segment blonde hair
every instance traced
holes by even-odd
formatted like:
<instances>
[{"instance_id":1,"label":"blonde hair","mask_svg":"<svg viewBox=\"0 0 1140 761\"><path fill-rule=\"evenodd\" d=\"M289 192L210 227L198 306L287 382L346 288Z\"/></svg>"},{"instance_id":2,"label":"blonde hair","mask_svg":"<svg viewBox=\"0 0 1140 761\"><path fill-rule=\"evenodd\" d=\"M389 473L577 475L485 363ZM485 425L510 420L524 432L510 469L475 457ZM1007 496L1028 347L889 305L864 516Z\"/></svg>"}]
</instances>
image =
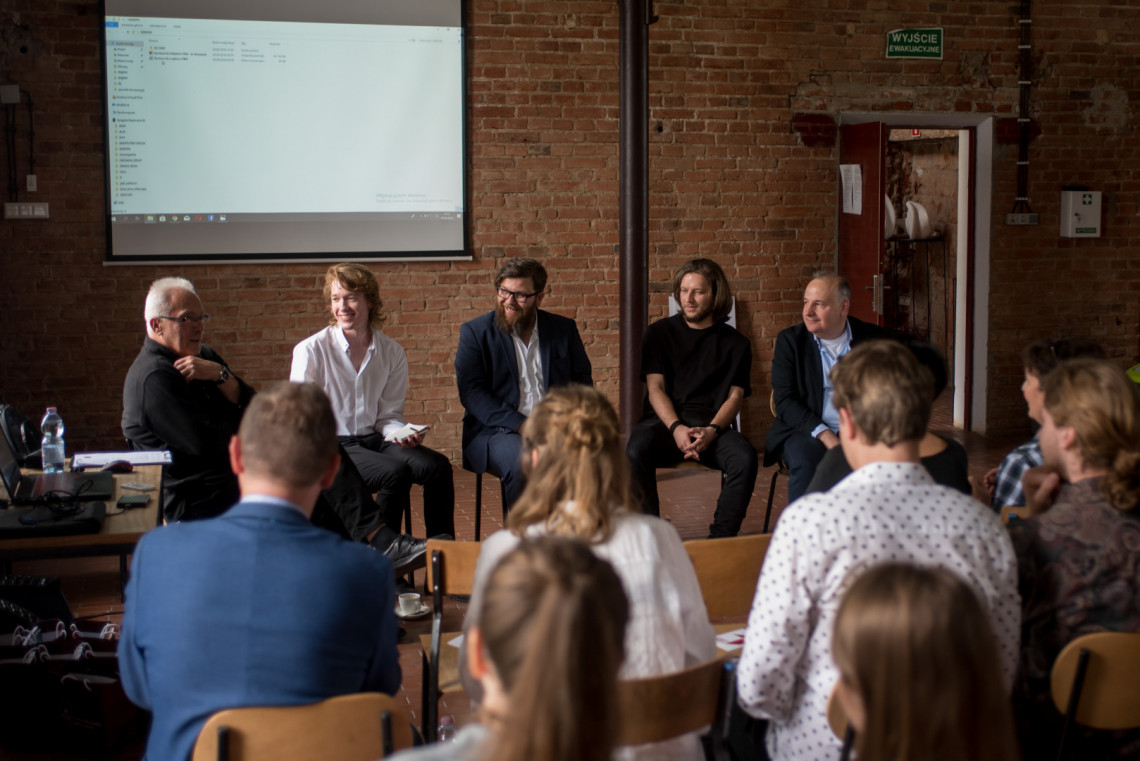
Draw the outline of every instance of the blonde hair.
<instances>
[{"instance_id":1,"label":"blonde hair","mask_svg":"<svg viewBox=\"0 0 1140 761\"><path fill-rule=\"evenodd\" d=\"M251 473L272 478L298 488L307 487L317 483L337 451L336 424L328 397L317 384L278 382L254 396L243 416L238 432L244 464Z\"/></svg>"},{"instance_id":2,"label":"blonde hair","mask_svg":"<svg viewBox=\"0 0 1140 761\"><path fill-rule=\"evenodd\" d=\"M535 408L521 429L523 467L528 483L509 515L508 528L520 536L530 525L543 524L549 533L577 537L588 541L603 542L611 536L614 509L633 510L629 466L620 441L620 424L612 404L593 387L577 384L552 388ZM562 507L571 500L575 503L572 511Z\"/></svg>"},{"instance_id":3,"label":"blonde hair","mask_svg":"<svg viewBox=\"0 0 1140 761\"><path fill-rule=\"evenodd\" d=\"M1140 502L1140 415L1136 387L1119 368L1107 361L1095 359L1075 359L1062 362L1044 378L1045 407L1057 425L1070 427L1074 430L1077 449L1082 462L1089 466L1107 470L1100 483L1102 492L1109 503L1119 510L1133 510Z\"/></svg>"},{"instance_id":4,"label":"blonde hair","mask_svg":"<svg viewBox=\"0 0 1140 761\"><path fill-rule=\"evenodd\" d=\"M1012 761L1017 757L1009 699L1004 686L996 639L985 611L968 585L948 570L893 563L876 566L858 577L844 595L835 621L831 653L844 681L860 695L865 711L865 726L856 734L856 751L860 761Z\"/></svg>"},{"instance_id":5,"label":"blonde hair","mask_svg":"<svg viewBox=\"0 0 1140 761\"><path fill-rule=\"evenodd\" d=\"M343 289L359 293L369 303L369 328L378 331L384 323L384 319L378 281L369 269L358 263L339 263L328 268L325 274L323 296L326 307L330 305L332 284L339 282ZM330 317L329 325L337 324L336 317Z\"/></svg>"},{"instance_id":6,"label":"blonde hair","mask_svg":"<svg viewBox=\"0 0 1140 761\"><path fill-rule=\"evenodd\" d=\"M501 560L489 578L479 620L486 653L506 691L509 712L480 757L497 761L609 761L620 727L615 683L623 658L623 641L630 608L621 583L610 564L596 557L583 542L564 538L541 537L524 540Z\"/></svg>"},{"instance_id":7,"label":"blonde hair","mask_svg":"<svg viewBox=\"0 0 1140 761\"><path fill-rule=\"evenodd\" d=\"M925 434L933 402L934 379L930 371L921 364L913 352L898 341L878 340L856 346L832 368L833 402L836 409L847 409L854 423L871 444L880 443L893 446L901 441L922 439Z\"/></svg>"}]
</instances>

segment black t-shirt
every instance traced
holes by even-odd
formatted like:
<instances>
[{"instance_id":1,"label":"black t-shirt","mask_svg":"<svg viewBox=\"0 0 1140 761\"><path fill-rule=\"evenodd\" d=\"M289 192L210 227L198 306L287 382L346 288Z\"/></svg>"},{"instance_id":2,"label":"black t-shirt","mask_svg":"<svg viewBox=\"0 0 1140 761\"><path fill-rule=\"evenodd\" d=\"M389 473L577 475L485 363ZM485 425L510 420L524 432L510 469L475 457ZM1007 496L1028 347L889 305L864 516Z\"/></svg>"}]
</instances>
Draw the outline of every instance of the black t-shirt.
<instances>
[{"instance_id":1,"label":"black t-shirt","mask_svg":"<svg viewBox=\"0 0 1140 761\"><path fill-rule=\"evenodd\" d=\"M708 424L726 400L733 385L743 387L745 396L750 394L750 373L752 358L750 342L734 328L722 322L705 329L695 329L688 326L681 313L654 323L647 328L642 345L641 378L643 382L650 373L664 375L665 390L682 422L691 426ZM643 419L657 418L646 394L643 407Z\"/></svg>"}]
</instances>

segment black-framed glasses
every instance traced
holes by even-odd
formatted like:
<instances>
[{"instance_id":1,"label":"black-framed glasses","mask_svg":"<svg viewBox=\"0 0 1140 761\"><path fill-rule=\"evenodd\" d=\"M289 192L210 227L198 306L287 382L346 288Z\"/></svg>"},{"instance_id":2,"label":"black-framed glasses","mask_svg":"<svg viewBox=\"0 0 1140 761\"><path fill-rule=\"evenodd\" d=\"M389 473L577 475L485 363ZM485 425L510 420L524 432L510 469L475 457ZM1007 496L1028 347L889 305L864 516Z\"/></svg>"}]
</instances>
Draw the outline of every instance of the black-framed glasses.
<instances>
[{"instance_id":1,"label":"black-framed glasses","mask_svg":"<svg viewBox=\"0 0 1140 761\"><path fill-rule=\"evenodd\" d=\"M513 298L518 304L523 305L531 298L540 294L540 291L530 293L526 293L511 291L505 288L499 287L497 293L499 299L505 302Z\"/></svg>"},{"instance_id":2,"label":"black-framed glasses","mask_svg":"<svg viewBox=\"0 0 1140 761\"><path fill-rule=\"evenodd\" d=\"M175 322L181 325L189 322L207 324L212 317L208 314L203 314L200 316L185 315L178 317L158 315L158 318Z\"/></svg>"}]
</instances>

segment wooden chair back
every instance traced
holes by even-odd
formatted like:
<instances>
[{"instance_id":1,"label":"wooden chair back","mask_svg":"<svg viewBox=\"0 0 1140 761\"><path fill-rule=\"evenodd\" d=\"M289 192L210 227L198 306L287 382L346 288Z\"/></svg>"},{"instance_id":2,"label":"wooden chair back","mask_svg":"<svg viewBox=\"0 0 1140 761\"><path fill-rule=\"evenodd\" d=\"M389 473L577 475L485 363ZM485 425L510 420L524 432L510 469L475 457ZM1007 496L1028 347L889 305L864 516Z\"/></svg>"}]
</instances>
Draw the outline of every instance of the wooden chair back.
<instances>
[{"instance_id":1,"label":"wooden chair back","mask_svg":"<svg viewBox=\"0 0 1140 761\"><path fill-rule=\"evenodd\" d=\"M1023 519L1029 516L1029 510L1026 506L1007 505L1000 508L1000 516L1003 524L1008 524L1012 520L1016 520Z\"/></svg>"},{"instance_id":2,"label":"wooden chair back","mask_svg":"<svg viewBox=\"0 0 1140 761\"><path fill-rule=\"evenodd\" d=\"M387 695L373 692L334 697L315 704L299 706L234 708L214 713L200 731L192 756L192 761L255 761L270 759L277 761L305 761L318 758L335 758L339 761L371 761L412 745L412 733L407 712L402 703Z\"/></svg>"},{"instance_id":3,"label":"wooden chair back","mask_svg":"<svg viewBox=\"0 0 1140 761\"><path fill-rule=\"evenodd\" d=\"M1057 657L1051 672L1051 693L1055 705L1066 717L1066 729L1073 722L1099 730L1122 730L1140 727L1140 633L1099 632L1082 636L1069 643Z\"/></svg>"},{"instance_id":4,"label":"wooden chair back","mask_svg":"<svg viewBox=\"0 0 1140 761\"><path fill-rule=\"evenodd\" d=\"M439 582L441 595L470 595L473 589L474 573L481 546L481 542L429 539L426 546L426 553L429 560L427 567L427 587L434 594L437 579ZM438 565L433 558L438 554L440 560Z\"/></svg>"},{"instance_id":5,"label":"wooden chair back","mask_svg":"<svg viewBox=\"0 0 1140 761\"><path fill-rule=\"evenodd\" d=\"M694 567L708 614L710 619L739 618L748 616L755 593L763 561L771 539L771 533L745 536L687 541L684 545Z\"/></svg>"},{"instance_id":6,"label":"wooden chair back","mask_svg":"<svg viewBox=\"0 0 1140 761\"><path fill-rule=\"evenodd\" d=\"M728 716L735 701L735 660L714 660L678 672L652 677L619 681L618 698L621 723L618 745L625 746L664 741L710 726L714 758L727 759L723 741L727 733Z\"/></svg>"}]
</instances>

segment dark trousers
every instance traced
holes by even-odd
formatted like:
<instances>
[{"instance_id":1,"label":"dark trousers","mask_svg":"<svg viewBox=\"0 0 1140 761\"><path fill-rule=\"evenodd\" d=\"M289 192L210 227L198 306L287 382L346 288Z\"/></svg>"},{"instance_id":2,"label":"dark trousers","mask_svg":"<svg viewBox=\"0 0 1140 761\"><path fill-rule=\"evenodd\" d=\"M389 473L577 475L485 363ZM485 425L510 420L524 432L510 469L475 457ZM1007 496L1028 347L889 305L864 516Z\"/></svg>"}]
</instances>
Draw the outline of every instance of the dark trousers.
<instances>
[{"instance_id":1,"label":"dark trousers","mask_svg":"<svg viewBox=\"0 0 1140 761\"><path fill-rule=\"evenodd\" d=\"M521 436L513 431L494 434L477 441L473 446L486 446L487 472L499 478L501 491L505 510L509 510L517 500L525 487L526 481L521 462Z\"/></svg>"},{"instance_id":2,"label":"dark trousers","mask_svg":"<svg viewBox=\"0 0 1140 761\"><path fill-rule=\"evenodd\" d=\"M370 490L375 491L385 523L397 533L401 533L401 522L405 511L410 505L410 490L413 483L423 485L425 534L430 537L442 534L455 535L454 520L454 489L452 467L447 457L425 446L406 448L384 440L380 433L364 437L340 437L341 443Z\"/></svg>"},{"instance_id":3,"label":"dark trousers","mask_svg":"<svg viewBox=\"0 0 1140 761\"><path fill-rule=\"evenodd\" d=\"M737 535L747 510L758 472L758 461L756 452L745 437L734 430L726 429L701 453L699 463L724 473L724 479L713 520L709 528L710 536L716 537ZM657 419L640 421L634 428L627 445L627 456L630 462L634 479L642 492L644 513L660 516L660 505L656 480L656 468L676 465L684 458L668 429Z\"/></svg>"},{"instance_id":4,"label":"dark trousers","mask_svg":"<svg viewBox=\"0 0 1140 761\"><path fill-rule=\"evenodd\" d=\"M782 456L788 468L788 505L806 493L817 467L828 450L820 440L808 434L794 432L783 442Z\"/></svg>"},{"instance_id":5,"label":"dark trousers","mask_svg":"<svg viewBox=\"0 0 1140 761\"><path fill-rule=\"evenodd\" d=\"M340 466L333 484L319 494L312 518L313 524L331 530L355 541L364 541L372 531L387 523L370 490L343 446L337 446L340 457ZM399 534L400 526L398 521L388 525Z\"/></svg>"}]
</instances>

